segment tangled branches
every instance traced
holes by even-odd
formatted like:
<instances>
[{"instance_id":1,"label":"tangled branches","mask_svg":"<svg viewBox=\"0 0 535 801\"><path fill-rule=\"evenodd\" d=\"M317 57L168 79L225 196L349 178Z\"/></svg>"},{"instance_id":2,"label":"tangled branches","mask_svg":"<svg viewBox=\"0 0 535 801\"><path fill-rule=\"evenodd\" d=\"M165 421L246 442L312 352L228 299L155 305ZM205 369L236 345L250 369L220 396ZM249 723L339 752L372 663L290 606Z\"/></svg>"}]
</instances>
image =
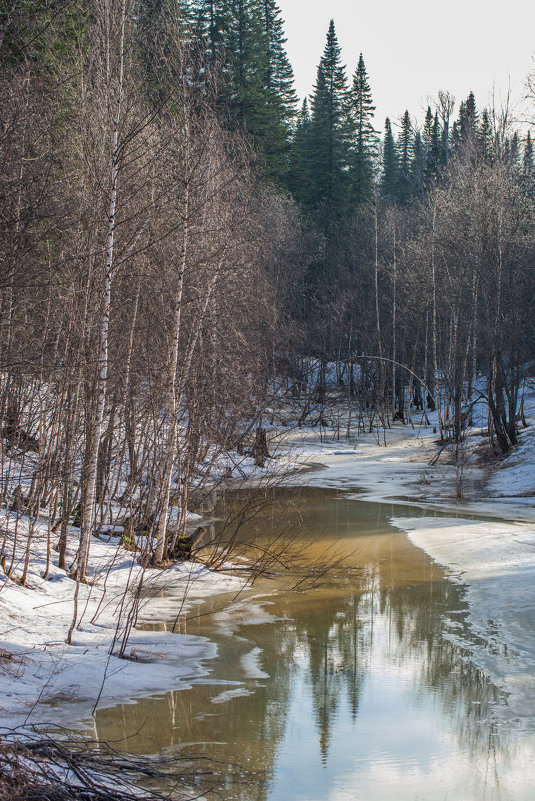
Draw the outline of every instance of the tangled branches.
<instances>
[{"instance_id":1,"label":"tangled branches","mask_svg":"<svg viewBox=\"0 0 535 801\"><path fill-rule=\"evenodd\" d=\"M61 739L41 732L20 733L15 730L0 730L0 801L172 801L193 801L211 792L211 781L215 776L215 770L208 766L206 771L189 771L186 766L191 763L192 755L147 758L120 753L108 745L61 733ZM181 764L186 770L180 770Z\"/></svg>"}]
</instances>

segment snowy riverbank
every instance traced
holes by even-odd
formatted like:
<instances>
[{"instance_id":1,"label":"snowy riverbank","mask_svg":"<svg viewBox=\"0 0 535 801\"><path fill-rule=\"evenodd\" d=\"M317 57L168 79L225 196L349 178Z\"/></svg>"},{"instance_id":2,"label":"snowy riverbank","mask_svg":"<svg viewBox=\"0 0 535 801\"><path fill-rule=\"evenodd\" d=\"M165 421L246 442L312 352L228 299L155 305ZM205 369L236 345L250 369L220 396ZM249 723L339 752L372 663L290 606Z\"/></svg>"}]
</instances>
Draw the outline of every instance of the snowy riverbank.
<instances>
[{"instance_id":1,"label":"snowy riverbank","mask_svg":"<svg viewBox=\"0 0 535 801\"><path fill-rule=\"evenodd\" d=\"M455 501L457 471L451 464L428 465L437 448L432 428L414 429L400 426L386 432L385 437L369 433L350 443L322 438L317 430L297 429L287 432L278 447L277 471L305 463L324 467L288 475L286 483L341 489L357 499L391 503L393 522L434 559L450 569L453 578L466 584L474 635L474 659L510 694L512 714L520 716L528 698L535 698L535 504L535 482L535 430L531 427L523 431L520 447L489 480L482 468L472 465L470 455L480 442L476 435L469 444L463 482L466 500ZM91 583L81 588L81 608L85 608L80 629L75 630L72 647L64 643L72 615L73 582L54 566L46 580L41 578L46 550L46 525L42 523L35 541L41 559L33 559L27 587L22 587L0 575L0 614L2 637L0 657L0 726L18 726L25 722L69 725L89 716L96 702L101 707L184 686L207 674L216 647L206 639L182 634L135 630L131 634L124 660L109 654L125 590L135 585L142 571L130 554L98 539L92 542ZM163 573L147 570L143 581L149 599L143 602L142 620L170 619L185 596L187 605L211 594L240 590L240 580L210 573L201 567L186 562ZM395 510L408 502L430 509L452 510L452 517L405 518ZM163 585L171 599L160 597ZM520 486L521 497L511 497Z\"/></svg>"},{"instance_id":2,"label":"snowy riverbank","mask_svg":"<svg viewBox=\"0 0 535 801\"><path fill-rule=\"evenodd\" d=\"M41 723L67 726L89 716L95 705L106 706L172 688L184 687L207 672L206 664L215 654L215 646L205 638L154 631L133 630L130 634L124 660L109 653L122 612L124 621L127 609L120 609L126 592L127 598L138 584L142 571L132 555L113 545L95 539L92 543L88 585L80 587L80 608L84 610L80 627L75 629L71 646L65 644L73 610L73 582L58 567L51 567L48 579L42 579L46 544L46 525L36 532L34 547L40 551L42 558L33 560L27 586L22 587L0 574L0 728ZM206 595L239 590L243 583L239 579L212 573L195 563L184 563L165 571L145 570L143 583L146 599L141 602L140 616L143 621L168 619L184 602L187 608ZM164 586L166 598L161 597Z\"/></svg>"}]
</instances>

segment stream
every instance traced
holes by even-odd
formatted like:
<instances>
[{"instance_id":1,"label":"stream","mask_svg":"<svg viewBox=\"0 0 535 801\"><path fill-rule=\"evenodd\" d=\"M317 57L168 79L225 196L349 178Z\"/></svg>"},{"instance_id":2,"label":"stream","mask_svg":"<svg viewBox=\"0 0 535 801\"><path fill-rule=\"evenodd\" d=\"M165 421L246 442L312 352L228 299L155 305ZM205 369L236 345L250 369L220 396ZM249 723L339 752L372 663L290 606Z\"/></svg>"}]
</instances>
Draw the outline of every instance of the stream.
<instances>
[{"instance_id":1,"label":"stream","mask_svg":"<svg viewBox=\"0 0 535 801\"><path fill-rule=\"evenodd\" d=\"M333 490L278 488L249 526L249 535L262 541L285 532L297 533L297 550L312 566L336 555L336 567L310 587L305 583L296 589L292 571L275 579L262 578L240 595L215 596L194 606L179 630L207 637L217 644L218 655L207 664L208 674L189 689L151 695L135 702L99 710L89 732L130 753L175 755L187 759L192 770L205 771L210 763L214 787L228 801L400 801L532 801L535 796L535 736L507 717L507 697L469 657L475 647L486 648L471 630L465 588L389 522L391 518L429 516L429 510L360 501L356 495Z\"/></svg>"}]
</instances>

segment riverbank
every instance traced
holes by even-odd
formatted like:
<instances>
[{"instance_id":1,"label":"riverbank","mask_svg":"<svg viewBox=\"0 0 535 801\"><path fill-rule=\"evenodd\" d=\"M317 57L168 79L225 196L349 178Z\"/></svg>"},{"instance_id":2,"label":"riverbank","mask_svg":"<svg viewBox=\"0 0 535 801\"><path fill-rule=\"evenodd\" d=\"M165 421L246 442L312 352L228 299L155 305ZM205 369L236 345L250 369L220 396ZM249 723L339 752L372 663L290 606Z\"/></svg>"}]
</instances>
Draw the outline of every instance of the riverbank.
<instances>
[{"instance_id":1,"label":"riverbank","mask_svg":"<svg viewBox=\"0 0 535 801\"><path fill-rule=\"evenodd\" d=\"M464 500L455 499L459 478L457 466L448 463L447 451L436 465L428 464L438 451L432 425L425 428L396 427L381 434L367 434L347 443L314 429L288 429L276 447L278 457L272 462L278 473L286 472L285 484L338 488L356 499L392 504L392 522L408 533L413 542L450 570L453 579L467 584L474 628L490 646L473 654L500 685L512 694L511 680L526 691L514 701L518 708L533 693L528 674L535 661L535 632L531 642L528 623L535 618L535 528L535 496L530 494L531 478L535 492L535 432L532 426L521 433L521 445L503 465L491 474L474 460L482 439L477 432L467 443L462 477ZM168 620L177 609L219 592L238 592L243 585L240 579L215 574L189 562L164 572L140 569L134 558L114 542L92 541L90 584L81 588L82 622L74 633L72 647L64 644L72 616L73 581L53 565L46 580L42 578L45 564L47 526L44 520L37 527L35 541L36 554L26 588L0 576L0 612L2 640L0 655L0 726L12 727L26 724L69 725L90 715L95 706L107 706L157 692L184 687L208 674L215 647L207 638L189 636L181 627L180 634L132 630L124 657L110 656L110 648L120 634L125 611L122 600L143 580L145 598L141 612L143 620ZM409 520L396 515L396 506L409 503L431 509L452 510L452 518ZM516 648L527 649L523 666L514 677L505 665L488 657L497 645L509 654ZM487 636L478 621L499 620L499 631ZM492 524L459 518L461 514L502 520ZM314 470L296 472L297 465L317 466ZM507 617L497 615L506 598ZM27 520L18 521L23 540ZM514 585L519 591L507 594L507 585ZM263 471L249 471L249 475L257 479ZM512 494L520 485L521 496Z\"/></svg>"},{"instance_id":2,"label":"riverbank","mask_svg":"<svg viewBox=\"0 0 535 801\"><path fill-rule=\"evenodd\" d=\"M215 655L215 646L205 638L163 632L132 629L122 659L118 655L132 596L143 580L143 597L139 612L144 621L158 621L171 616L170 610L185 611L205 596L225 592L239 592L243 580L211 572L192 562L178 564L166 571L143 570L132 555L115 544L93 539L88 574L89 584L81 586L79 606L83 611L80 623L74 631L72 645L64 644L73 614L73 581L53 564L46 579L42 578L46 555L46 524L40 523L34 535L34 556L27 584L23 587L0 574L0 727L41 724L67 726L90 715L95 706L107 706L159 691L187 686L207 673L207 663ZM27 527L27 519L19 520L19 528Z\"/></svg>"}]
</instances>

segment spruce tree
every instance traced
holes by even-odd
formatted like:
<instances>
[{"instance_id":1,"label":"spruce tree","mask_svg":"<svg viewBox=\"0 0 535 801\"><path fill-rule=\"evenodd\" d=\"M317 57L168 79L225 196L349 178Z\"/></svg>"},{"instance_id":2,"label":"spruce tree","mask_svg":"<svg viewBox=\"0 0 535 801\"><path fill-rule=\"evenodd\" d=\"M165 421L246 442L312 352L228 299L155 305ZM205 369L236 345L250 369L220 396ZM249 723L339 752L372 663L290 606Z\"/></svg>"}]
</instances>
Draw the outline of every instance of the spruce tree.
<instances>
[{"instance_id":1,"label":"spruce tree","mask_svg":"<svg viewBox=\"0 0 535 801\"><path fill-rule=\"evenodd\" d=\"M223 83L220 93L220 113L228 127L238 127L250 135L266 174L280 184L285 184L289 166L290 133L295 111L296 98L293 87L293 73L284 48L285 41L280 11L274 0L195 0L197 28L204 42L206 70L217 69Z\"/></svg>"},{"instance_id":2,"label":"spruce tree","mask_svg":"<svg viewBox=\"0 0 535 801\"><path fill-rule=\"evenodd\" d=\"M525 175L529 177L533 177L535 169L534 149L530 131L528 131L524 148L523 161L523 171Z\"/></svg>"},{"instance_id":3,"label":"spruce tree","mask_svg":"<svg viewBox=\"0 0 535 801\"><path fill-rule=\"evenodd\" d=\"M475 130L477 123L478 119L478 115L476 103L475 98L473 91L470 91L469 95L466 101L465 107L466 117L465 115L466 124L472 128L472 130Z\"/></svg>"},{"instance_id":4,"label":"spruce tree","mask_svg":"<svg viewBox=\"0 0 535 801\"><path fill-rule=\"evenodd\" d=\"M466 101L460 104L458 121L454 129L454 141L455 149L458 155L463 158L473 158L474 154L477 149L477 145L479 120L474 93L471 91Z\"/></svg>"},{"instance_id":5,"label":"spruce tree","mask_svg":"<svg viewBox=\"0 0 535 801\"><path fill-rule=\"evenodd\" d=\"M390 120L388 117L385 122L385 128L383 148L381 187L382 196L388 201L392 201L397 200L399 180L399 159L396 144L393 135Z\"/></svg>"},{"instance_id":6,"label":"spruce tree","mask_svg":"<svg viewBox=\"0 0 535 801\"><path fill-rule=\"evenodd\" d=\"M348 104L348 88L345 68L341 62L340 48L337 40L334 23L331 19L324 52L317 71L317 78L311 104L310 140L311 144L311 174L315 190L314 206L320 207L333 219L341 216L347 209L349 194L348 170L350 155L351 129Z\"/></svg>"},{"instance_id":7,"label":"spruce tree","mask_svg":"<svg viewBox=\"0 0 535 801\"><path fill-rule=\"evenodd\" d=\"M140 59L143 68L146 89L152 103L158 107L165 102L181 77L182 65L177 57L177 35L187 42L193 21L191 8L185 0L139 0L136 21Z\"/></svg>"},{"instance_id":8,"label":"spruce tree","mask_svg":"<svg viewBox=\"0 0 535 801\"><path fill-rule=\"evenodd\" d=\"M511 138L510 149L510 164L513 169L517 169L519 167L520 159L520 147L518 134L515 130Z\"/></svg>"},{"instance_id":9,"label":"spruce tree","mask_svg":"<svg viewBox=\"0 0 535 801\"><path fill-rule=\"evenodd\" d=\"M232 62L232 81L233 95L230 109L236 121L244 125L253 136L258 135L267 121L265 111L267 90L264 84L264 77L267 69L266 54L260 8L249 0L228 0L228 27L226 39L226 50Z\"/></svg>"},{"instance_id":10,"label":"spruce tree","mask_svg":"<svg viewBox=\"0 0 535 801\"><path fill-rule=\"evenodd\" d=\"M308 102L305 98L298 116L291 144L291 158L288 179L288 186L296 201L305 208L312 208L314 204L314 197L311 158L311 136L310 127L311 123Z\"/></svg>"},{"instance_id":11,"label":"spruce tree","mask_svg":"<svg viewBox=\"0 0 535 801\"><path fill-rule=\"evenodd\" d=\"M434 116L432 112L431 107L428 105L426 113L424 125L421 137L426 156L429 152L431 148L433 130Z\"/></svg>"},{"instance_id":12,"label":"spruce tree","mask_svg":"<svg viewBox=\"0 0 535 801\"><path fill-rule=\"evenodd\" d=\"M494 159L494 140L492 128L488 111L485 108L481 116L481 122L478 133L478 148L480 156L485 163L492 163Z\"/></svg>"},{"instance_id":13,"label":"spruce tree","mask_svg":"<svg viewBox=\"0 0 535 801\"><path fill-rule=\"evenodd\" d=\"M262 132L262 145L270 176L282 182L287 178L289 164L289 139L291 125L295 117L295 107L298 99L295 94L293 72L284 47L286 41L279 6L272 0L262 0L259 4L260 17L262 23L265 71L263 78L268 125L267 129Z\"/></svg>"},{"instance_id":14,"label":"spruce tree","mask_svg":"<svg viewBox=\"0 0 535 801\"><path fill-rule=\"evenodd\" d=\"M370 201L373 196L373 184L374 164L378 149L377 134L373 126L373 119L375 108L372 101L371 91L362 53L361 53L356 71L354 75L350 98L354 122L355 131L351 173L353 197L357 204Z\"/></svg>"},{"instance_id":15,"label":"spruce tree","mask_svg":"<svg viewBox=\"0 0 535 801\"><path fill-rule=\"evenodd\" d=\"M426 118L426 126L425 133L428 138L426 143L425 166L425 182L428 187L439 175L444 167L444 160L443 145L444 135L441 129L438 112L435 112L434 117L432 114L428 124L428 118ZM427 126L429 123L429 134L427 134Z\"/></svg>"},{"instance_id":16,"label":"spruce tree","mask_svg":"<svg viewBox=\"0 0 535 801\"><path fill-rule=\"evenodd\" d=\"M406 110L402 118L400 134L398 140L399 166L398 196L399 202L403 205L409 202L412 192L411 169L413 154L413 150L414 134L409 112Z\"/></svg>"},{"instance_id":17,"label":"spruce tree","mask_svg":"<svg viewBox=\"0 0 535 801\"><path fill-rule=\"evenodd\" d=\"M411 166L411 188L414 195L421 194L425 187L426 161L426 155L425 150L420 132L418 131L414 135L413 152L413 156Z\"/></svg>"},{"instance_id":18,"label":"spruce tree","mask_svg":"<svg viewBox=\"0 0 535 801\"><path fill-rule=\"evenodd\" d=\"M225 62L228 69L229 62L226 58L226 46L230 24L230 14L226 0L193 0L193 11L196 21L196 32L204 40L206 66L211 70L215 67L224 68Z\"/></svg>"},{"instance_id":19,"label":"spruce tree","mask_svg":"<svg viewBox=\"0 0 535 801\"><path fill-rule=\"evenodd\" d=\"M535 157L533 143L530 130L528 132L524 146L522 165L522 178L532 199L535 195Z\"/></svg>"},{"instance_id":20,"label":"spruce tree","mask_svg":"<svg viewBox=\"0 0 535 801\"><path fill-rule=\"evenodd\" d=\"M460 126L458 121L454 121L452 128L451 141L451 147L454 153L457 154L459 153L461 145L461 141Z\"/></svg>"},{"instance_id":21,"label":"spruce tree","mask_svg":"<svg viewBox=\"0 0 535 801\"><path fill-rule=\"evenodd\" d=\"M295 107L297 100L294 88L294 78L293 71L284 46L286 42L280 10L274 0L261 0L260 7L264 38L266 72L264 81L267 89L275 95L283 110L283 117L290 122L295 116Z\"/></svg>"}]
</instances>

